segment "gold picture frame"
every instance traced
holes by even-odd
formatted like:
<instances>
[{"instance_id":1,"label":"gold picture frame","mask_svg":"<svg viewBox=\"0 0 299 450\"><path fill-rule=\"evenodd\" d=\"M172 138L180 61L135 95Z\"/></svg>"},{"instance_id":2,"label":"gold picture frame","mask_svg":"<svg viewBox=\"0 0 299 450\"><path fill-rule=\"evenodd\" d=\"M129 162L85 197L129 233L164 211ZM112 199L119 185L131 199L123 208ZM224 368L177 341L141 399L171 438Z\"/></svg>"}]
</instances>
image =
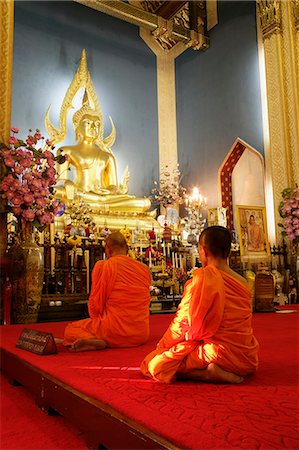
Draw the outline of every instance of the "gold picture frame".
<instances>
[{"instance_id":1,"label":"gold picture frame","mask_svg":"<svg viewBox=\"0 0 299 450\"><path fill-rule=\"evenodd\" d=\"M240 256L245 260L257 260L268 259L270 256L270 248L268 238L265 207L253 206L246 206L236 205L236 216L240 250Z\"/></svg>"}]
</instances>

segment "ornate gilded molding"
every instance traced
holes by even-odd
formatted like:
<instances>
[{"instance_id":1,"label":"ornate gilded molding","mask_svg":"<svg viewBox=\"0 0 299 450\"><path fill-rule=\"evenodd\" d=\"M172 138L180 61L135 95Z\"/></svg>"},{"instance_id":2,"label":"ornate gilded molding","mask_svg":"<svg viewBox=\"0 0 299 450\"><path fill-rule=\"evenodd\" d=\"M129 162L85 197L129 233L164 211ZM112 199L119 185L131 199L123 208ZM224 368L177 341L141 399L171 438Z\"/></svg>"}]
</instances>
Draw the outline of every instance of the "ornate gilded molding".
<instances>
[{"instance_id":1,"label":"ornate gilded molding","mask_svg":"<svg viewBox=\"0 0 299 450\"><path fill-rule=\"evenodd\" d=\"M13 43L14 21L14 2L10 0L2 0L0 3L0 75L0 140L7 143L10 133L12 86L12 75L13 53Z\"/></svg>"},{"instance_id":2,"label":"ornate gilded molding","mask_svg":"<svg viewBox=\"0 0 299 450\"><path fill-rule=\"evenodd\" d=\"M103 12L117 18L128 22L151 31L155 35L161 46L164 50L168 50L174 47L177 42L184 42L196 50L206 50L209 46L209 39L200 31L196 32L196 36L194 36L194 31L182 25L182 21L177 22L172 18L168 20L154 13L164 2L157 1L151 2L132 0L128 2L119 0L73 0L76 2L101 12ZM145 10L150 7L151 11Z\"/></svg>"},{"instance_id":3,"label":"ornate gilded molding","mask_svg":"<svg viewBox=\"0 0 299 450\"><path fill-rule=\"evenodd\" d=\"M269 13L268 22L264 22L263 37L263 45L266 79L269 134L269 145L265 145L266 170L270 177L273 190L275 223L277 240L280 240L280 229L276 226L280 221L278 206L281 200L281 192L287 187L294 186L299 180L299 122L298 73L298 31L295 26L294 19L294 7L299 1L284 1L258 2L273 9L265 11ZM279 32L275 32L275 24L279 21ZM274 4L278 9L273 10ZM259 20L261 29L262 24Z\"/></svg>"},{"instance_id":4,"label":"ornate gilded molding","mask_svg":"<svg viewBox=\"0 0 299 450\"><path fill-rule=\"evenodd\" d=\"M296 30L299 31L299 0L292 0L292 6L294 21L294 25Z\"/></svg>"},{"instance_id":5,"label":"ornate gilded molding","mask_svg":"<svg viewBox=\"0 0 299 450\"><path fill-rule=\"evenodd\" d=\"M270 37L274 33L282 33L281 3L280 0L257 0L259 18L263 36L264 39Z\"/></svg>"}]
</instances>

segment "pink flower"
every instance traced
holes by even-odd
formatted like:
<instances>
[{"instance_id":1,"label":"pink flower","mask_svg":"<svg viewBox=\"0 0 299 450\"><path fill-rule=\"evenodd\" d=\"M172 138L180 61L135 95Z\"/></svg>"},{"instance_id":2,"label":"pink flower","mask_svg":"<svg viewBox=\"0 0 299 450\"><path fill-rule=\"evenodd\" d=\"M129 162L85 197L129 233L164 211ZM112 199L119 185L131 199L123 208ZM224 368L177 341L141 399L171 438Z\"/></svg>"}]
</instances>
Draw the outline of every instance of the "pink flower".
<instances>
[{"instance_id":1,"label":"pink flower","mask_svg":"<svg viewBox=\"0 0 299 450\"><path fill-rule=\"evenodd\" d=\"M1 152L3 157L7 156L11 154L11 149L3 148L1 148Z\"/></svg>"},{"instance_id":2,"label":"pink flower","mask_svg":"<svg viewBox=\"0 0 299 450\"><path fill-rule=\"evenodd\" d=\"M33 186L37 188L37 189L41 189L42 187L42 183L40 179L33 179L31 183L32 185Z\"/></svg>"},{"instance_id":3,"label":"pink flower","mask_svg":"<svg viewBox=\"0 0 299 450\"><path fill-rule=\"evenodd\" d=\"M53 210L60 211L60 207L59 202L55 202L54 196L50 192L50 188L55 186L57 175L55 167L56 163L55 157L52 151L50 151L53 144L50 139L46 139L47 150L40 148L36 145L39 140L44 139L38 128L33 133L31 129L25 142L21 139L17 139L13 134L9 139L10 148L0 148L0 157L5 165L7 174L0 181L0 190L3 198L6 198L11 209L17 218L29 221L33 221L36 217L40 218L40 225L49 224L53 221ZM17 133L20 131L15 127L11 128L11 133Z\"/></svg>"},{"instance_id":4,"label":"pink flower","mask_svg":"<svg viewBox=\"0 0 299 450\"><path fill-rule=\"evenodd\" d=\"M53 157L52 151L51 153L49 150L47 150L44 152L44 156L48 159L52 159Z\"/></svg>"},{"instance_id":5,"label":"pink flower","mask_svg":"<svg viewBox=\"0 0 299 450\"><path fill-rule=\"evenodd\" d=\"M8 200L11 201L14 196L14 192L10 191L7 191L6 194L5 194Z\"/></svg>"},{"instance_id":6,"label":"pink flower","mask_svg":"<svg viewBox=\"0 0 299 450\"><path fill-rule=\"evenodd\" d=\"M41 198L37 198L36 200L36 204L42 207L45 207L47 203L46 200L47 199Z\"/></svg>"},{"instance_id":7,"label":"pink flower","mask_svg":"<svg viewBox=\"0 0 299 450\"><path fill-rule=\"evenodd\" d=\"M31 161L29 158L25 158L20 161L20 165L26 168L32 167L31 166L32 162Z\"/></svg>"},{"instance_id":8,"label":"pink flower","mask_svg":"<svg viewBox=\"0 0 299 450\"><path fill-rule=\"evenodd\" d=\"M29 173L25 173L23 176L23 180L30 180L31 176L31 174Z\"/></svg>"},{"instance_id":9,"label":"pink flower","mask_svg":"<svg viewBox=\"0 0 299 450\"><path fill-rule=\"evenodd\" d=\"M9 185L6 181L7 180L3 180L1 184L0 185L1 191L5 192L9 190L10 186Z\"/></svg>"},{"instance_id":10,"label":"pink flower","mask_svg":"<svg viewBox=\"0 0 299 450\"><path fill-rule=\"evenodd\" d=\"M52 178L53 177L55 176L55 170L53 168L49 168L46 173L47 173L48 177Z\"/></svg>"},{"instance_id":11,"label":"pink flower","mask_svg":"<svg viewBox=\"0 0 299 450\"><path fill-rule=\"evenodd\" d=\"M49 213L51 212L46 212L41 216L40 216L39 220L42 225L51 224L53 219L53 214Z\"/></svg>"},{"instance_id":12,"label":"pink flower","mask_svg":"<svg viewBox=\"0 0 299 450\"><path fill-rule=\"evenodd\" d=\"M21 187L22 186L20 181L17 179L15 179L11 185L11 189L14 190L19 190Z\"/></svg>"},{"instance_id":13,"label":"pink flower","mask_svg":"<svg viewBox=\"0 0 299 450\"><path fill-rule=\"evenodd\" d=\"M289 204L286 204L283 208L283 212L290 212L292 208L291 207Z\"/></svg>"},{"instance_id":14,"label":"pink flower","mask_svg":"<svg viewBox=\"0 0 299 450\"><path fill-rule=\"evenodd\" d=\"M14 197L10 200L14 206L18 207L19 206L23 203L22 198L19 196L12 196Z\"/></svg>"},{"instance_id":15,"label":"pink flower","mask_svg":"<svg viewBox=\"0 0 299 450\"><path fill-rule=\"evenodd\" d=\"M23 198L24 198L24 202L29 205L33 203L34 201L34 195L29 193L25 194Z\"/></svg>"},{"instance_id":16,"label":"pink flower","mask_svg":"<svg viewBox=\"0 0 299 450\"><path fill-rule=\"evenodd\" d=\"M4 162L6 166L11 168L14 167L15 164L15 160L8 156L9 157L4 158Z\"/></svg>"},{"instance_id":17,"label":"pink flower","mask_svg":"<svg viewBox=\"0 0 299 450\"><path fill-rule=\"evenodd\" d=\"M13 136L12 136L8 139L8 143L12 145L14 145L18 143L18 139Z\"/></svg>"},{"instance_id":18,"label":"pink flower","mask_svg":"<svg viewBox=\"0 0 299 450\"><path fill-rule=\"evenodd\" d=\"M26 210L22 210L22 214L23 218L27 221L33 221L35 217L35 213L30 209L24 209Z\"/></svg>"},{"instance_id":19,"label":"pink flower","mask_svg":"<svg viewBox=\"0 0 299 450\"><path fill-rule=\"evenodd\" d=\"M35 143L35 141L33 137L32 136L28 136L28 139L27 137L26 142L29 146L33 146Z\"/></svg>"},{"instance_id":20,"label":"pink flower","mask_svg":"<svg viewBox=\"0 0 299 450\"><path fill-rule=\"evenodd\" d=\"M17 167L17 164L14 168L14 173L19 175L22 174L24 169L19 165Z\"/></svg>"},{"instance_id":21,"label":"pink flower","mask_svg":"<svg viewBox=\"0 0 299 450\"><path fill-rule=\"evenodd\" d=\"M21 215L22 211L23 210L19 207L13 207L12 209L13 213L17 216Z\"/></svg>"}]
</instances>

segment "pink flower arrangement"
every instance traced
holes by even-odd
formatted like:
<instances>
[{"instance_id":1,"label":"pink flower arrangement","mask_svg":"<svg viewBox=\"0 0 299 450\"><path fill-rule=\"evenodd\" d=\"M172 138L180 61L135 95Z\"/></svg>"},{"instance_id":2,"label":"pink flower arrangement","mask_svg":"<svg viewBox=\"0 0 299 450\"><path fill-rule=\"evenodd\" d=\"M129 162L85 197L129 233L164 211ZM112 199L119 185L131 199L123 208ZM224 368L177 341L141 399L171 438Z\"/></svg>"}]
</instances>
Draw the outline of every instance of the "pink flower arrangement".
<instances>
[{"instance_id":1,"label":"pink flower arrangement","mask_svg":"<svg viewBox=\"0 0 299 450\"><path fill-rule=\"evenodd\" d=\"M283 190L282 195L283 200L281 202L279 206L279 210L280 216L284 219L284 223L280 223L277 225L283 228L282 235L287 237L289 241L295 242L299 242L299 189L297 186L293 188L287 188Z\"/></svg>"},{"instance_id":2,"label":"pink flower arrangement","mask_svg":"<svg viewBox=\"0 0 299 450\"><path fill-rule=\"evenodd\" d=\"M10 148L4 144L0 144L0 161L4 173L1 172L0 189L1 200L7 203L8 211L12 212L19 221L31 222L33 226L42 231L46 226L53 222L54 215L63 213L65 206L59 199L55 199L53 194L55 185L57 180L57 174L55 168L56 163L62 164L66 159L65 155L55 156L52 152L54 148L48 138L44 144L44 139L38 129L34 134L29 130L29 134L25 142L15 136L20 131L14 127L11 130L13 134L8 141Z\"/></svg>"}]
</instances>

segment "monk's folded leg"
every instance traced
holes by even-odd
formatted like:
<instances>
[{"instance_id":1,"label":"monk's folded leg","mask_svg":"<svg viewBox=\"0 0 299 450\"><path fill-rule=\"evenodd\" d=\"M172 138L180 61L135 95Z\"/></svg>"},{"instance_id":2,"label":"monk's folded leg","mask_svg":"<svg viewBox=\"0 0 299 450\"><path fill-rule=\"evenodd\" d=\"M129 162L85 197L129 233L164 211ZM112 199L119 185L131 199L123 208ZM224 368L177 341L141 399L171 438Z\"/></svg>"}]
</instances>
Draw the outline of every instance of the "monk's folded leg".
<instances>
[{"instance_id":1,"label":"monk's folded leg","mask_svg":"<svg viewBox=\"0 0 299 450\"><path fill-rule=\"evenodd\" d=\"M211 383L240 383L245 379L238 375L224 370L214 363L210 363L206 368L202 369L194 369L187 372L178 372L177 374L179 378L183 378Z\"/></svg>"},{"instance_id":2,"label":"monk's folded leg","mask_svg":"<svg viewBox=\"0 0 299 450\"><path fill-rule=\"evenodd\" d=\"M89 319L85 319L74 322L69 323L66 327L64 333L64 337L63 344L66 346L73 346L74 342L79 341L93 339L105 340L105 338L100 327L95 328L93 325L94 320L90 318ZM78 347L82 345L78 344Z\"/></svg>"},{"instance_id":3,"label":"monk's folded leg","mask_svg":"<svg viewBox=\"0 0 299 450\"><path fill-rule=\"evenodd\" d=\"M72 352L77 352L90 351L101 350L108 346L107 345L105 341L99 339L93 338L89 339L79 339L74 342L73 343L70 348L71 353Z\"/></svg>"}]
</instances>

